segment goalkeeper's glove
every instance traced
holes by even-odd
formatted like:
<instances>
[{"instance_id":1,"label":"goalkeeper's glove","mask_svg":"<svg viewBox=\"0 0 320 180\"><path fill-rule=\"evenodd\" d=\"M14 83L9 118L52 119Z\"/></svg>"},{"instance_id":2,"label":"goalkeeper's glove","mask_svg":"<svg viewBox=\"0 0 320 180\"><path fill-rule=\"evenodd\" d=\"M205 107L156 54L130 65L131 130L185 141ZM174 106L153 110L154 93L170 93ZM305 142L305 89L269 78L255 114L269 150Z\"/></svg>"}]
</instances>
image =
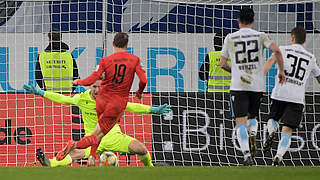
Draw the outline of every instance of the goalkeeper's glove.
<instances>
[{"instance_id":1,"label":"goalkeeper's glove","mask_svg":"<svg viewBox=\"0 0 320 180\"><path fill-rule=\"evenodd\" d=\"M40 95L42 98L44 95L45 91L41 90L42 89L37 89L36 87L29 85L24 84L23 88L29 93L31 93L36 95Z\"/></svg>"},{"instance_id":2,"label":"goalkeeper's glove","mask_svg":"<svg viewBox=\"0 0 320 180\"><path fill-rule=\"evenodd\" d=\"M156 114L163 115L168 113L173 110L169 109L171 108L171 105L165 104L164 104L160 106L151 106L149 113L154 114Z\"/></svg>"}]
</instances>

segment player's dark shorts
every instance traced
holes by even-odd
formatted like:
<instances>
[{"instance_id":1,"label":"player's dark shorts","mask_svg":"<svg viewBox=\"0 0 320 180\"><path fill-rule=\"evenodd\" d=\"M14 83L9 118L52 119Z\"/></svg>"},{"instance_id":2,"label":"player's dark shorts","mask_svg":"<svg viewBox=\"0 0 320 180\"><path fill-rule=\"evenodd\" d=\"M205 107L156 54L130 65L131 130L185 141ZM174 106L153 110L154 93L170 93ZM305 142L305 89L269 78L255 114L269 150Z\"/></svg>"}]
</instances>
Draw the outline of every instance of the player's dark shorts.
<instances>
[{"instance_id":1,"label":"player's dark shorts","mask_svg":"<svg viewBox=\"0 0 320 180\"><path fill-rule=\"evenodd\" d=\"M303 109L304 108L303 104L294 103L290 102L276 100L272 99L271 109L270 110L269 119L271 118L277 121L279 121L280 120L284 125L294 129L298 127L302 119Z\"/></svg>"},{"instance_id":2,"label":"player's dark shorts","mask_svg":"<svg viewBox=\"0 0 320 180\"><path fill-rule=\"evenodd\" d=\"M261 105L261 99L263 95L263 93L262 92L244 91L230 91L231 98L232 110L234 114L235 118L249 116L249 118L257 117L259 113L260 103Z\"/></svg>"}]
</instances>

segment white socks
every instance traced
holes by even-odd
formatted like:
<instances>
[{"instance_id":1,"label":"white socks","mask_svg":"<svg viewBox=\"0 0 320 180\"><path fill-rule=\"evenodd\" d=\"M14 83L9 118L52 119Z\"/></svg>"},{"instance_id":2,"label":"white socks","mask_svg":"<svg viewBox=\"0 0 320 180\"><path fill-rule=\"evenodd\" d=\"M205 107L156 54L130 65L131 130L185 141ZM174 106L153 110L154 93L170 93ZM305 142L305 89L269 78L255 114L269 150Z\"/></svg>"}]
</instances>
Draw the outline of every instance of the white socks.
<instances>
[{"instance_id":1,"label":"white socks","mask_svg":"<svg viewBox=\"0 0 320 180\"><path fill-rule=\"evenodd\" d=\"M279 126L278 122L273 119L269 119L267 123L268 133L270 134L276 132L278 130Z\"/></svg>"},{"instance_id":2,"label":"white socks","mask_svg":"<svg viewBox=\"0 0 320 180\"><path fill-rule=\"evenodd\" d=\"M235 127L235 128L238 141L240 145L240 148L242 151L244 153L248 151L249 151L249 137L247 132L247 128L245 124L240 124Z\"/></svg>"},{"instance_id":3,"label":"white socks","mask_svg":"<svg viewBox=\"0 0 320 180\"><path fill-rule=\"evenodd\" d=\"M252 119L248 119L247 122L247 126L250 134L248 135L252 135L256 136L257 134L258 127L258 123L256 119L254 118L250 118Z\"/></svg>"},{"instance_id":4,"label":"white socks","mask_svg":"<svg viewBox=\"0 0 320 180\"><path fill-rule=\"evenodd\" d=\"M281 157L283 157L283 156L286 152L290 146L291 142L291 135L290 135L286 133L282 133L280 142L279 142L277 151L277 155Z\"/></svg>"}]
</instances>

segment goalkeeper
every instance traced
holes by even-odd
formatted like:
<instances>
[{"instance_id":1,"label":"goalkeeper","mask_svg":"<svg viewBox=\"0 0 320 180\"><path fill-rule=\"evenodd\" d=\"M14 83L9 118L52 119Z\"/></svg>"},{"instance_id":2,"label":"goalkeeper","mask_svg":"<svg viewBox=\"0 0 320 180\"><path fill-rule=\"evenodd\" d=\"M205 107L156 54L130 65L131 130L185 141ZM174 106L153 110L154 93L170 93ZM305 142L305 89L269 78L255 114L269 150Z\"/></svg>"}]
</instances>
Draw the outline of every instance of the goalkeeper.
<instances>
[{"instance_id":1,"label":"goalkeeper","mask_svg":"<svg viewBox=\"0 0 320 180\"><path fill-rule=\"evenodd\" d=\"M77 94L73 96L65 96L57 93L45 91L41 90L29 85L24 85L24 89L28 92L48 99L54 102L64 104L70 104L77 105L80 109L83 117L85 132L85 136L89 136L92 132L96 126L98 119L95 108L96 108L96 98L98 94L101 81L101 78L89 87L91 88L83 93ZM121 132L119 124L115 124L108 134L102 139L97 151L97 154L100 154L105 151L118 152L123 153L138 154L141 162L146 166L153 166L150 155L146 147L141 142L134 138L124 134ZM51 167L64 166L68 165L72 163L72 161L89 157L90 153L90 147L86 149L75 149L61 161L57 161L55 157L51 159L47 158L39 147L36 154L37 158L42 165ZM128 103L125 109L131 112L138 113L164 114L169 112L171 106L166 104L158 107L151 106L135 103Z\"/></svg>"}]
</instances>

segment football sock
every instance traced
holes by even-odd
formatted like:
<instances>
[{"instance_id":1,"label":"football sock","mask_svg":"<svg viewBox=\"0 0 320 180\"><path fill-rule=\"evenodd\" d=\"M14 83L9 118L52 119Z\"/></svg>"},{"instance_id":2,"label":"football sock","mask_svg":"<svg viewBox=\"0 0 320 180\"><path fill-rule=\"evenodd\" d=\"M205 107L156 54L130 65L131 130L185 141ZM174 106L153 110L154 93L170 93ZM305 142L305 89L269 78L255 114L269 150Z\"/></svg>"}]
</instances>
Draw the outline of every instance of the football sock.
<instances>
[{"instance_id":1,"label":"football sock","mask_svg":"<svg viewBox=\"0 0 320 180\"><path fill-rule=\"evenodd\" d=\"M278 145L277 154L278 155L281 157L283 157L283 156L286 152L290 146L291 142L291 135L290 135L286 133L282 133L281 139Z\"/></svg>"},{"instance_id":2,"label":"football sock","mask_svg":"<svg viewBox=\"0 0 320 180\"><path fill-rule=\"evenodd\" d=\"M245 124L240 124L235 127L238 141L240 145L240 149L241 149L243 153L249 151L249 142L248 138L247 128Z\"/></svg>"},{"instance_id":3,"label":"football sock","mask_svg":"<svg viewBox=\"0 0 320 180\"><path fill-rule=\"evenodd\" d=\"M92 157L96 158L96 152L101 141L100 141L96 143L91 146L90 155L90 156L94 156Z\"/></svg>"},{"instance_id":4,"label":"football sock","mask_svg":"<svg viewBox=\"0 0 320 180\"><path fill-rule=\"evenodd\" d=\"M154 166L151 160L151 157L149 152L148 152L144 155L139 155L139 156L140 161L145 165L143 166L149 167L153 167Z\"/></svg>"},{"instance_id":5,"label":"football sock","mask_svg":"<svg viewBox=\"0 0 320 180\"><path fill-rule=\"evenodd\" d=\"M247 123L250 134L251 135L252 135L256 136L258 128L258 123L256 119L254 118L250 118L252 119L248 119Z\"/></svg>"},{"instance_id":6,"label":"football sock","mask_svg":"<svg viewBox=\"0 0 320 180\"><path fill-rule=\"evenodd\" d=\"M89 135L91 136L86 136L79 141L77 142L76 147L78 149L84 149L97 143L97 137L94 135Z\"/></svg>"},{"instance_id":7,"label":"football sock","mask_svg":"<svg viewBox=\"0 0 320 180\"><path fill-rule=\"evenodd\" d=\"M269 119L267 123L268 133L270 134L276 132L278 130L279 126L278 122L273 119Z\"/></svg>"},{"instance_id":8,"label":"football sock","mask_svg":"<svg viewBox=\"0 0 320 180\"><path fill-rule=\"evenodd\" d=\"M55 157L51 159L49 159L51 166L51 167L55 167L64 166L68 165L72 163L72 159L70 155L67 155L63 160L59 161L57 161Z\"/></svg>"}]
</instances>

